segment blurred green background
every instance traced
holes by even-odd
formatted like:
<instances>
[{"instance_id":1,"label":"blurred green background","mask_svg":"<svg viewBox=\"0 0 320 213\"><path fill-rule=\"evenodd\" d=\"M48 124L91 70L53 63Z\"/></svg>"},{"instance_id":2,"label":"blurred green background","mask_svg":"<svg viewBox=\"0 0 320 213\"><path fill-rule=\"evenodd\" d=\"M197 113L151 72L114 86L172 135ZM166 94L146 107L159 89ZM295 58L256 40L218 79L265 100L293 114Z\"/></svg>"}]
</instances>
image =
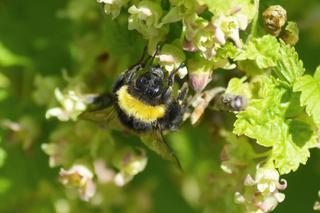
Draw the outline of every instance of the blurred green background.
<instances>
[{"instance_id":1,"label":"blurred green background","mask_svg":"<svg viewBox=\"0 0 320 213\"><path fill-rule=\"evenodd\" d=\"M76 129L87 127L75 126L74 122L61 123L54 119L45 120L46 109L57 105L53 92L55 88L72 88L79 87L88 92L102 92L110 89L113 81L119 72L135 62L140 56L145 42L137 32L127 30L126 17L113 20L104 14L102 7L95 0L60 0L46 1L36 0L30 1L0 0L0 140L0 145L3 149L0 153L0 212L65 212L59 203L67 202L71 212L165 212L169 213L184 212L237 212L233 206L233 199L226 191L221 191L217 199L211 202L210 195L215 193L215 183L207 180L210 167L219 170L219 154L222 145L219 137L209 126L216 113L209 112L205 121L194 129L186 124L180 132L171 134L169 139L176 142L174 146L187 170L188 179L184 178L165 162L152 153L148 152L149 162L145 171L137 176L130 184L122 188L101 185L105 201L101 204L89 204L66 194L64 188L57 179L59 169L49 167L47 155L41 150L41 144L51 142L56 137L52 135L60 131L77 135ZM300 29L300 40L296 47L307 70L312 72L320 63L320 0L294 1L263 1L261 3L261 9L275 3L280 4L287 9L289 20L298 22ZM320 152L314 149L306 166L301 166L298 171L284 177L288 182L285 201L273 212L311 213L314 202L320 199L317 194L320 187ZM197 203L189 196L182 196L181 187L185 183L193 183L194 179L203 180L200 187L208 190L206 197L202 197L202 203ZM126 143L138 143L137 139L112 132L113 136ZM76 147L81 146L82 142L73 141ZM18 130L13 132L14 124L18 124ZM190 190L194 193L198 190Z\"/></svg>"}]
</instances>

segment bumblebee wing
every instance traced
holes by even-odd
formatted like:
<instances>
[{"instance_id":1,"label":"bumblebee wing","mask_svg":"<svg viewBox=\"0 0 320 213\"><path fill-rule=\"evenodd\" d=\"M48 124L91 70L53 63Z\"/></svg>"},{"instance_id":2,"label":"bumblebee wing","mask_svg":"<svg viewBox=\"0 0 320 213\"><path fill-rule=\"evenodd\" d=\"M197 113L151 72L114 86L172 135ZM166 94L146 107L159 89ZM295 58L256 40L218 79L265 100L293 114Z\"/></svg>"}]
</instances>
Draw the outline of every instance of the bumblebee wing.
<instances>
[{"instance_id":1,"label":"bumblebee wing","mask_svg":"<svg viewBox=\"0 0 320 213\"><path fill-rule=\"evenodd\" d=\"M166 141L161 131L152 131L149 133L145 133L141 135L141 139L144 144L153 151L155 152L163 158L170 161L176 165L181 171L182 169L180 162L175 154L171 148Z\"/></svg>"},{"instance_id":2,"label":"bumblebee wing","mask_svg":"<svg viewBox=\"0 0 320 213\"><path fill-rule=\"evenodd\" d=\"M87 109L87 110L81 113L78 117L79 119L91 121L96 123L102 126L106 126L109 123L116 120L116 111L113 106L114 100L113 96L110 94L106 94L104 95L88 97L87 102L88 102Z\"/></svg>"}]
</instances>

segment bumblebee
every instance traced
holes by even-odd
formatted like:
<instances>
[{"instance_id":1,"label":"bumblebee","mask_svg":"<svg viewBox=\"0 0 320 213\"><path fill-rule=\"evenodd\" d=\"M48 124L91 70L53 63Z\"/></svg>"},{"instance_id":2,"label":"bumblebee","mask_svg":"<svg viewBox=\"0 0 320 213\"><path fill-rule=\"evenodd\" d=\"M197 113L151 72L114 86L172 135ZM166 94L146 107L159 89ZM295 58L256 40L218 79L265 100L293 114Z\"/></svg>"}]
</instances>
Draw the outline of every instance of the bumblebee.
<instances>
[{"instance_id":1,"label":"bumblebee","mask_svg":"<svg viewBox=\"0 0 320 213\"><path fill-rule=\"evenodd\" d=\"M151 149L166 159L174 162L177 166L181 168L179 161L165 140L163 131L174 131L178 129L182 122L184 114L186 110L186 99L188 92L188 86L185 82L175 97L173 93L174 78L177 71L183 66L183 64L169 74L165 72L159 64L153 65L157 50L153 56L149 56L145 59L144 54L138 63L134 65L121 74L114 83L112 93L98 96L93 98L87 111L84 112L79 116L84 119L96 121L104 123L112 121L114 114L124 127L142 136L142 141Z\"/></svg>"}]
</instances>

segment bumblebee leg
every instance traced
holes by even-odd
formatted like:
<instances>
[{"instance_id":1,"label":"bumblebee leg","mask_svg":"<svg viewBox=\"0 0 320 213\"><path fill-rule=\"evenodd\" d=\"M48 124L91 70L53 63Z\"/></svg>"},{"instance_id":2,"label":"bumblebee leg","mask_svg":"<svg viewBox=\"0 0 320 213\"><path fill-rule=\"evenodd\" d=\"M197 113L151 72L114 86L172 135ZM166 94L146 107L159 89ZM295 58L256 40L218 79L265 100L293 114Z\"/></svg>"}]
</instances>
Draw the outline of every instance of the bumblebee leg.
<instances>
[{"instance_id":1,"label":"bumblebee leg","mask_svg":"<svg viewBox=\"0 0 320 213\"><path fill-rule=\"evenodd\" d=\"M152 65L155 58L159 51L160 47L160 45L157 45L156 49L151 59L150 64L151 65Z\"/></svg>"},{"instance_id":2,"label":"bumblebee leg","mask_svg":"<svg viewBox=\"0 0 320 213\"><path fill-rule=\"evenodd\" d=\"M176 101L169 101L171 102L167 104L166 114L165 115L159 122L161 126L161 130L168 130L173 131L177 130L182 122L183 118L184 111L182 106Z\"/></svg>"},{"instance_id":3,"label":"bumblebee leg","mask_svg":"<svg viewBox=\"0 0 320 213\"><path fill-rule=\"evenodd\" d=\"M178 66L180 67L178 67L174 70L172 71L168 77L168 86L172 86L174 82L174 78L176 73L178 72L180 68L184 67L186 65L183 63Z\"/></svg>"},{"instance_id":4,"label":"bumblebee leg","mask_svg":"<svg viewBox=\"0 0 320 213\"><path fill-rule=\"evenodd\" d=\"M185 82L184 83L179 91L177 99L178 103L181 104L185 102L186 100L189 89L188 84L189 83Z\"/></svg>"},{"instance_id":5,"label":"bumblebee leg","mask_svg":"<svg viewBox=\"0 0 320 213\"><path fill-rule=\"evenodd\" d=\"M137 71L145 67L145 66L148 62L150 60L151 56L149 56L146 58L145 58L147 51L147 47L145 47L143 51L142 57L140 59L138 63L133 65L126 70L123 75L122 80L123 80L124 78L126 83L130 82Z\"/></svg>"},{"instance_id":6,"label":"bumblebee leg","mask_svg":"<svg viewBox=\"0 0 320 213\"><path fill-rule=\"evenodd\" d=\"M172 87L168 87L164 92L162 95L161 99L163 103L167 103L170 99L172 91Z\"/></svg>"},{"instance_id":7,"label":"bumblebee leg","mask_svg":"<svg viewBox=\"0 0 320 213\"><path fill-rule=\"evenodd\" d=\"M157 55L160 48L160 45L158 45L155 52L154 52L153 56L149 56L145 58L147 51L147 47L144 48L143 54L141 58L138 63L130 67L126 70L124 76L125 74L125 79L126 83L130 82L137 71L144 68L148 63L149 63L151 66L156 56ZM150 60L151 58L151 62Z\"/></svg>"}]
</instances>

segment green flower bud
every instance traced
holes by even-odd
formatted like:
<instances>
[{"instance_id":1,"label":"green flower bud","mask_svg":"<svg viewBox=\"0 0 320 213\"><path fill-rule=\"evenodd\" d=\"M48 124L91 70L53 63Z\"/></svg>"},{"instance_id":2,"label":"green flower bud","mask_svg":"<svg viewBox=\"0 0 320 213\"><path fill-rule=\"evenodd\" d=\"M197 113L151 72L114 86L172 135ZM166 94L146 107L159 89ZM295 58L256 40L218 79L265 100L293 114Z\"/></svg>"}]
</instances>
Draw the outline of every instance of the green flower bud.
<instances>
[{"instance_id":1,"label":"green flower bud","mask_svg":"<svg viewBox=\"0 0 320 213\"><path fill-rule=\"evenodd\" d=\"M115 174L114 181L117 186L123 186L133 179L133 177L144 170L147 164L147 160L146 154L144 150L141 150L141 152L137 154L132 152L126 153L123 157L119 173Z\"/></svg>"},{"instance_id":2,"label":"green flower bud","mask_svg":"<svg viewBox=\"0 0 320 213\"><path fill-rule=\"evenodd\" d=\"M120 14L121 8L127 4L129 0L98 0L99 3L104 3L104 7L105 13L109 15L110 13L112 16L112 18L115 18Z\"/></svg>"},{"instance_id":3,"label":"green flower bud","mask_svg":"<svg viewBox=\"0 0 320 213\"><path fill-rule=\"evenodd\" d=\"M134 5L129 8L128 12L131 14L128 21L128 26L129 30L136 30L146 37L147 38L152 37L158 34L159 30L160 27L161 29L160 19L162 15L162 10L160 6L156 3L149 1L145 0L147 1L141 1L137 7Z\"/></svg>"},{"instance_id":4,"label":"green flower bud","mask_svg":"<svg viewBox=\"0 0 320 213\"><path fill-rule=\"evenodd\" d=\"M176 22L189 16L191 16L196 13L196 9L198 8L198 5L196 1L194 0L185 0L187 1L181 0L172 0L170 1L171 7L169 11L162 19L162 24L164 24Z\"/></svg>"},{"instance_id":5,"label":"green flower bud","mask_svg":"<svg viewBox=\"0 0 320 213\"><path fill-rule=\"evenodd\" d=\"M288 22L287 26L285 28L281 34L280 36L287 44L294 45L298 42L299 38L299 29L296 23L294 22Z\"/></svg>"},{"instance_id":6,"label":"green flower bud","mask_svg":"<svg viewBox=\"0 0 320 213\"><path fill-rule=\"evenodd\" d=\"M42 143L41 148L49 157L49 166L52 168L62 164L63 162L63 152L61 152L61 150L65 150L66 146L65 144L61 144L52 143L48 144L43 144Z\"/></svg>"},{"instance_id":7,"label":"green flower bud","mask_svg":"<svg viewBox=\"0 0 320 213\"><path fill-rule=\"evenodd\" d=\"M185 22L186 29L185 30L185 37L187 41L193 41L194 37L199 33L197 32L203 28L204 28L208 25L208 21L196 15L192 16L185 18L184 22Z\"/></svg>"},{"instance_id":8,"label":"green flower bud","mask_svg":"<svg viewBox=\"0 0 320 213\"><path fill-rule=\"evenodd\" d=\"M205 59L209 60L213 58L216 54L216 49L220 47L220 44L216 41L215 37L215 33L214 29L212 25L208 25L207 27L200 30L198 32L194 40L195 44L195 45L201 53L201 54Z\"/></svg>"},{"instance_id":9,"label":"green flower bud","mask_svg":"<svg viewBox=\"0 0 320 213\"><path fill-rule=\"evenodd\" d=\"M148 51L149 53L153 52L157 45L164 37L168 31L168 26L163 25L160 21L162 14L162 9L159 4L155 3L151 1L146 0L140 2L138 6L133 5L129 8L128 12L131 14L128 19L128 30L136 30L144 36L144 38L148 40Z\"/></svg>"},{"instance_id":10,"label":"green flower bud","mask_svg":"<svg viewBox=\"0 0 320 213\"><path fill-rule=\"evenodd\" d=\"M170 0L171 5L172 5L176 6L179 10L179 13L185 15L183 16L188 16L194 14L198 8L199 6L197 1L193 0Z\"/></svg>"}]
</instances>

